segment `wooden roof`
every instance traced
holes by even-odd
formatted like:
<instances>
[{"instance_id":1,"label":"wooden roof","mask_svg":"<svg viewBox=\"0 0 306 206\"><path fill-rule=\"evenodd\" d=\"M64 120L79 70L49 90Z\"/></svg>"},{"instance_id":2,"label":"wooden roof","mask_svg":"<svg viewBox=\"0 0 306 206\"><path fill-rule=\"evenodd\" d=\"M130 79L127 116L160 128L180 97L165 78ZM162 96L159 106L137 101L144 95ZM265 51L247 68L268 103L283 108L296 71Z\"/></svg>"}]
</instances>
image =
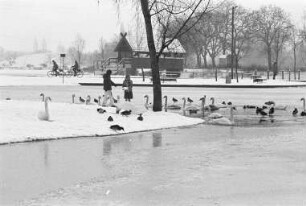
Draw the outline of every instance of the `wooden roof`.
<instances>
[{"instance_id":1,"label":"wooden roof","mask_svg":"<svg viewBox=\"0 0 306 206\"><path fill-rule=\"evenodd\" d=\"M132 52L133 50L126 38L127 33L119 33L121 34L121 38L114 50L116 52L123 51Z\"/></svg>"}]
</instances>

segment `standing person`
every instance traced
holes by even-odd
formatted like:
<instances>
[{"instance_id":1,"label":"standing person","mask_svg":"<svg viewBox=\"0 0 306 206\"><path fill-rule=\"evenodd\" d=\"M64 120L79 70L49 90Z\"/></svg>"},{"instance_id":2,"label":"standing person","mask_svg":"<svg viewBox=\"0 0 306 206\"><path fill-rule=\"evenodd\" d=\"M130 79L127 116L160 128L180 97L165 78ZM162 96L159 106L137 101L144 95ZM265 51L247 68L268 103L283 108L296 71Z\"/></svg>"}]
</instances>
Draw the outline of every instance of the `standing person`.
<instances>
[{"instance_id":1,"label":"standing person","mask_svg":"<svg viewBox=\"0 0 306 206\"><path fill-rule=\"evenodd\" d=\"M110 106L114 105L114 102L112 94L112 84L113 86L117 86L111 79L111 75L112 71L111 70L107 70L106 74L103 75L103 87L105 92L104 93L103 101L102 106L106 106L107 99L109 98L110 100Z\"/></svg>"},{"instance_id":2,"label":"standing person","mask_svg":"<svg viewBox=\"0 0 306 206\"><path fill-rule=\"evenodd\" d=\"M59 67L55 60L52 60L53 65L52 70L53 71L56 73L56 77L58 75L58 71Z\"/></svg>"},{"instance_id":3,"label":"standing person","mask_svg":"<svg viewBox=\"0 0 306 206\"><path fill-rule=\"evenodd\" d=\"M274 62L273 67L273 80L275 80L277 73L278 73L277 62Z\"/></svg>"},{"instance_id":4,"label":"standing person","mask_svg":"<svg viewBox=\"0 0 306 206\"><path fill-rule=\"evenodd\" d=\"M76 76L78 71L79 71L79 66L77 61L75 59L75 63L72 67L73 73L74 71L74 76Z\"/></svg>"},{"instance_id":5,"label":"standing person","mask_svg":"<svg viewBox=\"0 0 306 206\"><path fill-rule=\"evenodd\" d=\"M125 79L122 86L124 90L124 95L125 101L131 101L129 100L133 99L133 94L132 90L133 84L132 80L130 79L130 75L126 75Z\"/></svg>"}]
</instances>

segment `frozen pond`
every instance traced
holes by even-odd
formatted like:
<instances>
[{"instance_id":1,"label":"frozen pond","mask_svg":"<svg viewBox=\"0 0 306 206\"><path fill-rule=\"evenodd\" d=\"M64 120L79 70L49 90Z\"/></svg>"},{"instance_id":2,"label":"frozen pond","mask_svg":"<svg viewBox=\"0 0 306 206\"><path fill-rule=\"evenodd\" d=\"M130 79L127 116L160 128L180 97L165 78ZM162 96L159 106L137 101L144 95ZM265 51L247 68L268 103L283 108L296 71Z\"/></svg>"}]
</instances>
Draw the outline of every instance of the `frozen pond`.
<instances>
[{"instance_id":1,"label":"frozen pond","mask_svg":"<svg viewBox=\"0 0 306 206\"><path fill-rule=\"evenodd\" d=\"M170 98L175 97L181 101L181 97L190 97L196 101L205 94L208 98L215 97L218 102L231 101L235 104L262 104L266 101L272 100L281 105L289 105L288 111L277 111L273 121L269 120L260 123L253 111L245 111L240 107L235 115L238 126L231 127L225 126L201 125L189 127L105 137L82 138L30 143L26 143L0 146L0 205L13 204L20 201L25 205L58 204L64 202L71 205L78 204L101 205L105 204L124 205L214 205L219 204L246 205L271 204L288 205L305 203L306 183L306 120L300 117L293 118L290 111L295 107L302 109L300 98L306 96L306 88L262 89L225 89L203 88L165 88L162 93ZM71 102L71 94L84 97L89 94L93 97L101 96L102 87L60 86L30 86L14 87L0 87L1 99L7 98L40 101L39 93L43 92L55 101L62 102ZM136 104L143 104L143 95L152 93L150 88L135 87L134 91ZM122 95L121 88L117 87L113 90L115 95ZM246 119L249 124L244 125Z\"/></svg>"}]
</instances>

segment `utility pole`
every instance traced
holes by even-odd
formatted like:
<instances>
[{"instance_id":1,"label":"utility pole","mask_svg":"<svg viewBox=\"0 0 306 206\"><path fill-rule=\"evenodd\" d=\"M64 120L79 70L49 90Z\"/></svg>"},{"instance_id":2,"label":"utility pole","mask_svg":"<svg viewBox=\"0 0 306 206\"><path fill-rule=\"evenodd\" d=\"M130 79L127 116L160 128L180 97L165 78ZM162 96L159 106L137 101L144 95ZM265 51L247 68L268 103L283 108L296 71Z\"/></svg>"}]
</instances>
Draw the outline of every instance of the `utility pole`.
<instances>
[{"instance_id":1,"label":"utility pole","mask_svg":"<svg viewBox=\"0 0 306 206\"><path fill-rule=\"evenodd\" d=\"M231 79L234 79L233 68L234 70L234 52L235 54L234 48L235 50L234 45L234 11L236 7L234 5L232 8L232 23L231 21L232 27L232 37L231 41L232 39L231 44Z\"/></svg>"}]
</instances>

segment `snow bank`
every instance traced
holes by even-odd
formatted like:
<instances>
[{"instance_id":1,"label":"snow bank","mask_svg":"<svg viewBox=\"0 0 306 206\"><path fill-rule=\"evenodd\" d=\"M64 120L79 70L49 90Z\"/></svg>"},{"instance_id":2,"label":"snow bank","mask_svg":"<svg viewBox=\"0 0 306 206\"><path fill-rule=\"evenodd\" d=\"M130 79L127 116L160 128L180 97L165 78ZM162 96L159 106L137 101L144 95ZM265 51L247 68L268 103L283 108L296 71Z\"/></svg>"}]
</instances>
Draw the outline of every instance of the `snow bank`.
<instances>
[{"instance_id":1,"label":"snow bank","mask_svg":"<svg viewBox=\"0 0 306 206\"><path fill-rule=\"evenodd\" d=\"M0 101L0 108L1 118L0 131L1 135L0 140L0 144L37 140L66 138L70 137L87 136L100 136L117 134L117 132L110 129L110 125L117 124L124 127L125 133L174 127L190 125L202 123L203 119L190 118L182 116L178 114L162 112L156 112L148 111L143 114L144 121L137 120L138 114L133 114L127 117L118 114L108 113L101 114L97 112L97 105L76 104L49 102L50 121L42 121L38 119L37 115L39 111L44 110L44 102L27 101L3 100L5 101ZM114 120L113 122L108 122L107 117L112 116Z\"/></svg>"}]
</instances>

